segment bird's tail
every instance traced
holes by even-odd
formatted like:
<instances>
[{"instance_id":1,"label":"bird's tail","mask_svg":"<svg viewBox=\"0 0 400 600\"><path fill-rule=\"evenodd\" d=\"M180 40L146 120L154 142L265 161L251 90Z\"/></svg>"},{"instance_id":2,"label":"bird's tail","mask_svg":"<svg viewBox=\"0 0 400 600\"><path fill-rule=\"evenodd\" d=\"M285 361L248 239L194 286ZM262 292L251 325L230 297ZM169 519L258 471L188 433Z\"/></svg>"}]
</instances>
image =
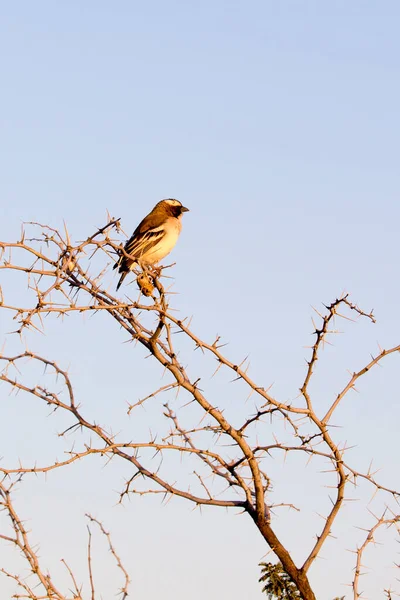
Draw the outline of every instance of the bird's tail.
<instances>
[{"instance_id":1,"label":"bird's tail","mask_svg":"<svg viewBox=\"0 0 400 600\"><path fill-rule=\"evenodd\" d=\"M117 291L120 287L122 283L129 271L126 271L122 273L118 283L116 287L116 289Z\"/></svg>"}]
</instances>

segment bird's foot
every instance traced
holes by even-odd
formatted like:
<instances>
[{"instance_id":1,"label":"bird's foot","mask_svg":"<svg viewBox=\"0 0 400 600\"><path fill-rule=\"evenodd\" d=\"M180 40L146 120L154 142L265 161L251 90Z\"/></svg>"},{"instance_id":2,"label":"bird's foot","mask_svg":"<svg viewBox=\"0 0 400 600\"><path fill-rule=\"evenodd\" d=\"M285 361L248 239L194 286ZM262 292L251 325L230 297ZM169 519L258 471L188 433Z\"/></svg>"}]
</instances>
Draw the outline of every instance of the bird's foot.
<instances>
[{"instance_id":1,"label":"bird's foot","mask_svg":"<svg viewBox=\"0 0 400 600\"><path fill-rule=\"evenodd\" d=\"M160 277L162 272L163 267L153 267L151 271L151 276L156 279Z\"/></svg>"}]
</instances>

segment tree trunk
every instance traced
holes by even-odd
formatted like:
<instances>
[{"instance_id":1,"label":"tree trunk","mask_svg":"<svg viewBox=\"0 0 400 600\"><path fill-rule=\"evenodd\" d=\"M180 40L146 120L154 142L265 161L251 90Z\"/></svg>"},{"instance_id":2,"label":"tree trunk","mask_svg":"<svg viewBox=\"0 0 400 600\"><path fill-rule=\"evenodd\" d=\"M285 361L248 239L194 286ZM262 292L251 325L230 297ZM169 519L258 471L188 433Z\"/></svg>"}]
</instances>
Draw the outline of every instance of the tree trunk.
<instances>
[{"instance_id":1,"label":"tree trunk","mask_svg":"<svg viewBox=\"0 0 400 600\"><path fill-rule=\"evenodd\" d=\"M252 517L257 527L268 544L280 561L285 571L290 577L297 587L302 599L305 600L317 600L312 590L306 574L303 570L297 568L289 553L279 540L268 523L264 521L260 523L256 521L256 514L251 514Z\"/></svg>"}]
</instances>

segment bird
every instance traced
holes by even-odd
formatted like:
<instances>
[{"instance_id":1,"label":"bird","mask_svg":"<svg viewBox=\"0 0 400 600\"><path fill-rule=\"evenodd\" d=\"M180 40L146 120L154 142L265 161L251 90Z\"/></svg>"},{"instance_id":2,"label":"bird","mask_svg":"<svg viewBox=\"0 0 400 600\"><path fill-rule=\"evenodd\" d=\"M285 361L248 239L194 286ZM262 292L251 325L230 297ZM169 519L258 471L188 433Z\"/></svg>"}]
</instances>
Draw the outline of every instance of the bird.
<instances>
[{"instance_id":1,"label":"bird","mask_svg":"<svg viewBox=\"0 0 400 600\"><path fill-rule=\"evenodd\" d=\"M126 276L137 264L145 267L154 265L168 255L174 247L178 239L182 227L181 220L183 213L190 210L182 205L180 201L172 198L159 201L152 210L140 223L124 246L124 250L119 259L115 264L113 268L118 270L121 275L116 288L118 290Z\"/></svg>"}]
</instances>

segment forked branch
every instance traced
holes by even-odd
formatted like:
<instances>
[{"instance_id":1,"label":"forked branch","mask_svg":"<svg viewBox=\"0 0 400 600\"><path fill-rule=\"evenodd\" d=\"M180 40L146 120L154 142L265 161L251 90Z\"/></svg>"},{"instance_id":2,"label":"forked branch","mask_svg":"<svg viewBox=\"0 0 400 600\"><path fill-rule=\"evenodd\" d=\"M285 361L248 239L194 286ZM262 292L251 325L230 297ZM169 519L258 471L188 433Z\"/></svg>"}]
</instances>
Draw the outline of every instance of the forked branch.
<instances>
[{"instance_id":1,"label":"forked branch","mask_svg":"<svg viewBox=\"0 0 400 600\"><path fill-rule=\"evenodd\" d=\"M176 316L170 306L169 293L164 289L162 269L143 274L151 279L151 286L144 289L140 270L131 274L138 279L139 290L135 299L118 297L110 291L111 283L108 271L123 249L119 240L114 238L120 231L119 220L110 218L107 224L74 246L67 229L61 233L48 226L32 225L37 231L30 239L24 234L18 243L1 243L3 262L0 267L5 272L14 270L27 279L29 299L16 305L10 301L7 288L2 290L0 310L12 315L21 336L26 329L43 330L46 317L79 317L80 313L98 313L113 320L128 337L144 347L162 372L168 373L169 381L143 398L129 405L128 413L137 415L145 403L158 403L166 428L145 439L125 440L85 416L83 402L76 398L68 373L53 361L27 350L15 355L2 354L0 380L12 388L27 393L68 416L67 432L73 432L78 428L91 438L78 450L74 444L64 460L38 467L34 464L3 467L3 474L52 471L95 454L127 461L132 467L132 473L123 487L120 498L130 493L161 493L168 497L179 496L196 504L238 509L248 514L297 587L303 599L315 599L308 577L308 572L332 531L343 504L347 487L361 478L386 496L386 503L398 498L399 492L378 482L372 472L362 473L346 459L346 450L336 438L338 432L330 424L332 415L357 381L388 356L400 352L400 345L382 351L364 366L355 370L344 388L336 394L329 408L322 413L309 389L325 344L335 332L337 320L364 317L375 323L375 317L352 303L347 295L338 298L318 313L314 329L315 339L298 399L291 401L274 398L267 383L253 381L246 360L234 361L223 352L220 338L205 341L194 332L188 319ZM335 489L332 505L313 544L304 551L302 566L297 567L290 553L276 534L274 524L279 517L270 509L278 505L294 505L290 498L275 499L269 471L270 455L276 452L302 453L331 468L331 484ZM191 361L179 344L182 335L194 350L201 349L203 360L216 363L216 373L224 369L231 373L234 381L240 380L245 388L245 397L253 396L253 408L241 423L237 423L223 396L215 399L199 386L201 373L191 376L184 365ZM64 383L64 396L50 386L27 384L15 368L26 359L41 363ZM172 452L190 461L191 483L180 482L163 471L163 457ZM274 431L275 425L282 420L286 425L286 439L278 439ZM175 392L182 401L173 407L168 399ZM191 407L191 422L187 423L185 409ZM141 485L143 478L152 484L151 490Z\"/></svg>"}]
</instances>

